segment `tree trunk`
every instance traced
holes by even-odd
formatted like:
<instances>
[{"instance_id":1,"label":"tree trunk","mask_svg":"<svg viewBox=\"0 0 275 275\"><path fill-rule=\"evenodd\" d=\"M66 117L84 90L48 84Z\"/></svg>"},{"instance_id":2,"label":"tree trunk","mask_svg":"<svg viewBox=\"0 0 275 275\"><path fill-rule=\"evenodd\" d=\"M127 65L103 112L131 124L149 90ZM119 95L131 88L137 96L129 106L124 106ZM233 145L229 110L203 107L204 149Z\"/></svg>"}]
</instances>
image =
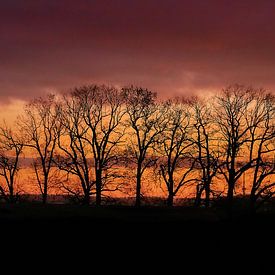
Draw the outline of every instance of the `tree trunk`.
<instances>
[{"instance_id":1,"label":"tree trunk","mask_svg":"<svg viewBox=\"0 0 275 275\"><path fill-rule=\"evenodd\" d=\"M141 166L139 163L137 168L136 185L136 198L135 205L136 207L140 207L141 205Z\"/></svg>"},{"instance_id":2,"label":"tree trunk","mask_svg":"<svg viewBox=\"0 0 275 275\"><path fill-rule=\"evenodd\" d=\"M172 190L169 190L169 194L167 200L167 205L170 207L174 206L173 205L174 199L174 195Z\"/></svg>"},{"instance_id":3,"label":"tree trunk","mask_svg":"<svg viewBox=\"0 0 275 275\"><path fill-rule=\"evenodd\" d=\"M101 169L100 169L96 171L96 206L100 206L101 204L101 199L102 183L102 173Z\"/></svg>"},{"instance_id":4,"label":"tree trunk","mask_svg":"<svg viewBox=\"0 0 275 275\"><path fill-rule=\"evenodd\" d=\"M48 177L45 177L45 179L43 189L42 199L42 203L45 204L47 203L48 191Z\"/></svg>"},{"instance_id":5,"label":"tree trunk","mask_svg":"<svg viewBox=\"0 0 275 275\"><path fill-rule=\"evenodd\" d=\"M89 190L85 190L84 194L83 205L89 205L90 203L90 191Z\"/></svg>"},{"instance_id":6,"label":"tree trunk","mask_svg":"<svg viewBox=\"0 0 275 275\"><path fill-rule=\"evenodd\" d=\"M47 203L48 192L46 191L48 191L47 188L47 184L44 184L44 188L42 196L42 203L45 204Z\"/></svg>"},{"instance_id":7,"label":"tree trunk","mask_svg":"<svg viewBox=\"0 0 275 275\"><path fill-rule=\"evenodd\" d=\"M7 196L9 204L10 203L15 203L15 198L14 194L13 183L12 183L9 188L9 195Z\"/></svg>"},{"instance_id":8,"label":"tree trunk","mask_svg":"<svg viewBox=\"0 0 275 275\"><path fill-rule=\"evenodd\" d=\"M226 205L228 217L230 220L232 217L233 204L234 192L234 185L231 181L228 186L227 201L227 205Z\"/></svg>"},{"instance_id":9,"label":"tree trunk","mask_svg":"<svg viewBox=\"0 0 275 275\"><path fill-rule=\"evenodd\" d=\"M250 215L253 216L256 214L256 199L255 192L251 191L250 197L249 206Z\"/></svg>"},{"instance_id":10,"label":"tree trunk","mask_svg":"<svg viewBox=\"0 0 275 275\"><path fill-rule=\"evenodd\" d=\"M205 182L205 207L208 208L209 208L210 204L210 193L211 189L210 191L210 186L209 182Z\"/></svg>"},{"instance_id":11,"label":"tree trunk","mask_svg":"<svg viewBox=\"0 0 275 275\"><path fill-rule=\"evenodd\" d=\"M195 207L199 207L201 204L201 199L202 193L204 189L202 185L200 184L199 183L196 187L196 194L195 201L194 203Z\"/></svg>"},{"instance_id":12,"label":"tree trunk","mask_svg":"<svg viewBox=\"0 0 275 275\"><path fill-rule=\"evenodd\" d=\"M47 192L43 192L42 197L42 203L45 204L47 203Z\"/></svg>"}]
</instances>

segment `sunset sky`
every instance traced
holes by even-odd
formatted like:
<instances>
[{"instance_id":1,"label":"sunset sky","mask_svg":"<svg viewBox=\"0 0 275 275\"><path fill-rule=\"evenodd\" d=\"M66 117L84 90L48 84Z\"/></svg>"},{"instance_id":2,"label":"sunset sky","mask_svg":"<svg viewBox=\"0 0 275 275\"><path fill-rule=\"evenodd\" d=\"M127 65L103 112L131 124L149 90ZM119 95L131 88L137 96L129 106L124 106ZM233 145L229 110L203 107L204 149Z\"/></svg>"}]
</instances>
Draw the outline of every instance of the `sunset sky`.
<instances>
[{"instance_id":1,"label":"sunset sky","mask_svg":"<svg viewBox=\"0 0 275 275\"><path fill-rule=\"evenodd\" d=\"M269 0L260 1L252 0L243 1L215 0L188 1L180 0L74 0L61 0L57 1L45 0L1 0L0 7L0 99L2 104L19 102L50 91L63 90L78 85L92 82L119 85L141 85L165 95L200 93L218 90L232 83L239 83L264 87L270 90L275 90L275 1Z\"/></svg>"}]
</instances>

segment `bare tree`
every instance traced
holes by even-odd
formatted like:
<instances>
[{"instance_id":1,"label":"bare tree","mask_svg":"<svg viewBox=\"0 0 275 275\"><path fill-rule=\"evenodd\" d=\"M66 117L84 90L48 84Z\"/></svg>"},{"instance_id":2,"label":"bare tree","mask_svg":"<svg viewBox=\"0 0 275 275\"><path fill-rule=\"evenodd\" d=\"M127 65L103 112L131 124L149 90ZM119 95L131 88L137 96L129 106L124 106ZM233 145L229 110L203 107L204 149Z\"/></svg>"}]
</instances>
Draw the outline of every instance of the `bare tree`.
<instances>
[{"instance_id":1,"label":"bare tree","mask_svg":"<svg viewBox=\"0 0 275 275\"><path fill-rule=\"evenodd\" d=\"M121 122L125 112L123 105L121 93L114 87L91 85L92 86L82 87L74 91L74 96L79 96L83 110L84 120L91 134L90 138L86 139L92 150L94 163L96 186L96 205L101 205L101 192L107 189L105 184L107 181L108 177L113 177L108 173L113 165L117 164L118 158L118 145L121 143L124 132Z\"/></svg>"},{"instance_id":2,"label":"bare tree","mask_svg":"<svg viewBox=\"0 0 275 275\"><path fill-rule=\"evenodd\" d=\"M70 148L68 149L59 141L59 146L69 159L73 165L67 166L62 165L62 169L66 169L67 171L76 175L80 178L85 197L85 202L89 203L89 198L92 193L92 190L95 186L96 200L96 205L101 205L102 191L109 191L116 190L116 187L112 188L107 186L111 179L117 178L117 174L111 173L112 167L118 163L119 147L124 134L124 130L121 123L124 113L122 98L119 91L113 87L91 85L74 89L71 93L69 101L66 99L66 108L63 112L62 122L70 139Z\"/></svg>"},{"instance_id":3,"label":"bare tree","mask_svg":"<svg viewBox=\"0 0 275 275\"><path fill-rule=\"evenodd\" d=\"M192 102L195 133L194 134L194 142L196 150L196 154L194 155L201 171L201 176L198 184L196 190L197 190L196 194L195 205L198 206L201 204L201 198L204 191L205 197L204 203L205 207L209 207L210 203L210 197L213 192L212 187L213 179L216 175L218 171L219 165L219 158L218 143L220 142L215 139L217 131L214 126L214 121L211 107L207 103L202 101L198 99Z\"/></svg>"},{"instance_id":4,"label":"bare tree","mask_svg":"<svg viewBox=\"0 0 275 275\"><path fill-rule=\"evenodd\" d=\"M193 147L194 143L191 139L193 128L191 124L191 115L189 102L182 100L176 99L167 101L163 115L167 117L168 121L166 127L158 141L158 151L161 155L160 162L160 173L166 185L168 193L167 204L169 206L173 206L174 198L182 187L189 183L196 181L196 177L194 173L194 168L196 160L193 157Z\"/></svg>"},{"instance_id":5,"label":"bare tree","mask_svg":"<svg viewBox=\"0 0 275 275\"><path fill-rule=\"evenodd\" d=\"M29 148L30 148L33 154L33 161L32 165L35 173L35 178L42 196L42 202L46 204L48 195L49 187L51 184L51 173L54 163L54 152L56 148L59 128L58 123L58 118L59 114L55 106L55 95L47 95L49 96L36 98L26 106L24 115L20 117L20 122L19 122L21 129L25 136L25 140L24 145Z\"/></svg>"},{"instance_id":6,"label":"bare tree","mask_svg":"<svg viewBox=\"0 0 275 275\"><path fill-rule=\"evenodd\" d=\"M128 147L126 151L128 152L130 156L129 160L136 164L136 199L135 204L138 208L141 204L141 195L142 177L146 169L156 163L156 159L153 155L155 150L151 150L156 141L165 128L165 117L162 112L160 112L156 103L156 94L146 89L131 86L122 88L125 102L127 115L126 122L127 127L130 128L128 135Z\"/></svg>"},{"instance_id":7,"label":"bare tree","mask_svg":"<svg viewBox=\"0 0 275 275\"><path fill-rule=\"evenodd\" d=\"M251 168L254 160L246 158L246 154L245 149L250 139L249 135L252 125L248 124L245 119L250 109L253 108L253 101L255 97L255 90L251 88L238 85L234 85L223 90L221 95L216 97L217 103L215 115L216 125L219 131L219 136L216 137L220 139L221 147L218 149L223 151L223 164L220 168L219 171L225 178L228 188L227 194L228 210L229 217L231 214L235 187L238 180L243 174L246 171Z\"/></svg>"},{"instance_id":8,"label":"bare tree","mask_svg":"<svg viewBox=\"0 0 275 275\"><path fill-rule=\"evenodd\" d=\"M21 138L6 125L0 126L0 175L4 180L4 184L0 184L0 193L3 198L8 202L13 203L17 200L17 194L15 189L16 177L20 168L19 165L19 158L22 152L23 147L23 143Z\"/></svg>"},{"instance_id":9,"label":"bare tree","mask_svg":"<svg viewBox=\"0 0 275 275\"><path fill-rule=\"evenodd\" d=\"M259 90L255 98L252 110L246 116L247 125L251 125L249 130L250 134L250 141L248 145L248 151L250 162L253 162L252 181L250 196L250 208L252 213L265 202L271 198L275 194L274 190L275 184L273 177L275 173L275 161L274 157L275 149L274 145L275 137L275 107L274 105L275 99L274 95L268 93L264 90Z\"/></svg>"},{"instance_id":10,"label":"bare tree","mask_svg":"<svg viewBox=\"0 0 275 275\"><path fill-rule=\"evenodd\" d=\"M78 99L69 95L65 95L63 101L59 104L59 108L61 129L58 136L58 146L59 150L56 154L55 158L55 162L59 169L66 172L67 179L71 182L73 181L71 176L76 177L76 180L79 181L83 195L83 199L80 198L81 191L66 184L63 184L63 188L71 194L75 195L77 199L81 200L85 204L90 204L90 196L94 193L93 187L95 186L95 182L92 178L92 172L91 153L89 156L89 148L88 143L84 140L83 136L87 135L88 129L84 122L83 113L81 109L81 105Z\"/></svg>"}]
</instances>

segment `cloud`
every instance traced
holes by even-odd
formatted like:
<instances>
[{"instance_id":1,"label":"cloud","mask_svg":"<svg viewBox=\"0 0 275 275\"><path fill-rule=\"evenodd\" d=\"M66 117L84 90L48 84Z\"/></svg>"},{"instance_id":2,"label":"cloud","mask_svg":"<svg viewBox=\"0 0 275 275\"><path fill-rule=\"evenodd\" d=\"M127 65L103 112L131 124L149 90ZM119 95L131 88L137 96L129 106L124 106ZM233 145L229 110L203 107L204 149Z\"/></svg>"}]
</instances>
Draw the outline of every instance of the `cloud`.
<instances>
[{"instance_id":1,"label":"cloud","mask_svg":"<svg viewBox=\"0 0 275 275\"><path fill-rule=\"evenodd\" d=\"M1 2L0 19L0 100L15 99L27 99L44 93L50 89L63 90L83 83L92 82L126 85L133 83L158 91L163 95L200 92L218 89L235 82L275 89L274 75L275 71L275 38L273 34L275 19L273 12L275 5L274 1L182 1L178 0L166 1L149 0L129 1L124 0L108 1L97 0L93 1L15 1Z\"/></svg>"}]
</instances>

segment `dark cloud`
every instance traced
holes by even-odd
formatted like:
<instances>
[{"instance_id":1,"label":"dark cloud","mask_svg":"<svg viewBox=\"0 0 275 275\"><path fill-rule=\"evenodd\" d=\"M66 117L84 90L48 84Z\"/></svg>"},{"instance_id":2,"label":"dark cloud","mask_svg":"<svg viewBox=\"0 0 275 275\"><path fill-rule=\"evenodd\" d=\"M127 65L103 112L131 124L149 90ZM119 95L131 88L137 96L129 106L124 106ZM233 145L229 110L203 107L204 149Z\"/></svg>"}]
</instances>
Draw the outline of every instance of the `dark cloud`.
<instances>
[{"instance_id":1,"label":"dark cloud","mask_svg":"<svg viewBox=\"0 0 275 275\"><path fill-rule=\"evenodd\" d=\"M248 1L204 0L198 1L168 0L139 0L135 1L121 0L91 0L65 1L35 0L31 1L7 0L0 3L0 95L3 100L9 97L25 99L52 89L65 89L82 83L95 82L124 85L132 83L156 90L163 94L187 93L201 91L216 90L231 83L241 83L270 88L275 88L275 38L274 34L275 18L275 1Z\"/></svg>"}]
</instances>

